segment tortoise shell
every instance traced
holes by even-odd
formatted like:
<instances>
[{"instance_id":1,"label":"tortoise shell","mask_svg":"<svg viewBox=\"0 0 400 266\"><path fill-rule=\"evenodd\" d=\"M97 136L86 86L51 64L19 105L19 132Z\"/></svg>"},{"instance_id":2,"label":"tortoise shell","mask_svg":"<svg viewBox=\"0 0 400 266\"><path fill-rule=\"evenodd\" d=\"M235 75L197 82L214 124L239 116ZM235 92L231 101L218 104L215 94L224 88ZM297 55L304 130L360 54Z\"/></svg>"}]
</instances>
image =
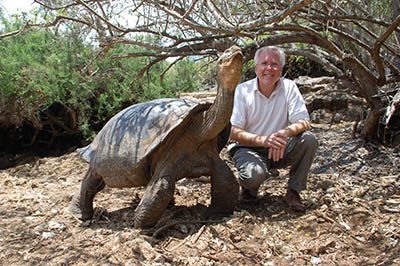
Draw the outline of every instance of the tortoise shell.
<instances>
[{"instance_id":1,"label":"tortoise shell","mask_svg":"<svg viewBox=\"0 0 400 266\"><path fill-rule=\"evenodd\" d=\"M195 113L208 108L210 104L196 102L185 99L158 99L149 102L141 103L128 107L111 118L96 136L92 143L87 146L77 150L81 157L88 162L93 169L100 175L108 186L113 187L129 187L146 185L150 179L149 167L150 160L150 156L166 139L169 135L174 134L174 130L184 121L189 118Z\"/></svg>"}]
</instances>

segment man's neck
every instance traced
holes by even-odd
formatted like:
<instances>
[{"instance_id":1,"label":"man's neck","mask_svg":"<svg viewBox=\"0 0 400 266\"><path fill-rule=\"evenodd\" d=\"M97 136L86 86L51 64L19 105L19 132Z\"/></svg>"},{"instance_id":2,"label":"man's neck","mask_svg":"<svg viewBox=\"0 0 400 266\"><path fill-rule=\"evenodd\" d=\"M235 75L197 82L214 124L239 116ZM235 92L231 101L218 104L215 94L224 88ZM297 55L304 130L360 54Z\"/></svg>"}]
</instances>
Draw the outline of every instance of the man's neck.
<instances>
[{"instance_id":1,"label":"man's neck","mask_svg":"<svg viewBox=\"0 0 400 266\"><path fill-rule=\"evenodd\" d=\"M276 87L279 81L279 80L275 83L271 85L267 86L269 85L261 84L258 78L257 80L258 84L258 88L261 93L268 98L269 98Z\"/></svg>"}]
</instances>

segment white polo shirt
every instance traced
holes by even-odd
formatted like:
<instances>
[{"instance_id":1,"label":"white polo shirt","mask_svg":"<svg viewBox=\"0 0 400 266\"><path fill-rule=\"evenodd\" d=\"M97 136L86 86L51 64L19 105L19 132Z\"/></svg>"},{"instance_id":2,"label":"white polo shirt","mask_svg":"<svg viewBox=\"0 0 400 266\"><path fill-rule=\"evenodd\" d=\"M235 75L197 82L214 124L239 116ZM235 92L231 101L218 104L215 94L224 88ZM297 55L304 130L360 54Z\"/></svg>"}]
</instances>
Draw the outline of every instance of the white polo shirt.
<instances>
[{"instance_id":1,"label":"white polo shirt","mask_svg":"<svg viewBox=\"0 0 400 266\"><path fill-rule=\"evenodd\" d=\"M231 119L231 124L254 134L267 136L284 128L290 124L302 119L306 120L310 119L304 100L297 86L294 81L284 78L280 78L276 87L268 99L258 89L257 77L246 82L239 84L235 92L233 109Z\"/></svg>"}]
</instances>

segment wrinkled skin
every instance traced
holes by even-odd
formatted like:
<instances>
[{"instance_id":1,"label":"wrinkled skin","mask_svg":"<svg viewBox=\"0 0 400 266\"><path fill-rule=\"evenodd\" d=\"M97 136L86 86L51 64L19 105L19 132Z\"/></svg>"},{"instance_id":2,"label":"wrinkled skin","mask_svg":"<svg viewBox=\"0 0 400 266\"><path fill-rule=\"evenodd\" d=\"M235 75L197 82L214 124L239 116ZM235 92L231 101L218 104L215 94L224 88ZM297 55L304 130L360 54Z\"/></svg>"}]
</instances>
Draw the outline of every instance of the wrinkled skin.
<instances>
[{"instance_id":1,"label":"wrinkled skin","mask_svg":"<svg viewBox=\"0 0 400 266\"><path fill-rule=\"evenodd\" d=\"M84 221L93 217L93 200L97 192L101 191L106 185L113 187L128 187L146 185L145 193L135 211L134 224L136 228L150 227L155 225L162 216L168 205L172 201L176 182L183 178L198 177L204 175L211 177L211 203L206 214L207 217L223 214L231 214L238 200L239 184L227 165L219 157L220 148L226 143L226 132L229 132L229 120L232 112L234 91L240 80L242 69L242 53L238 47L233 46L220 57L217 70L219 87L216 99L211 106L205 105L195 109L174 128L157 147L153 149L146 160L134 169L140 176L134 174L123 179L114 179L100 175L99 170L91 166L82 182L80 193L74 196L70 205L70 211ZM96 150L85 150L93 154ZM133 130L126 128L121 128L125 130Z\"/></svg>"}]
</instances>

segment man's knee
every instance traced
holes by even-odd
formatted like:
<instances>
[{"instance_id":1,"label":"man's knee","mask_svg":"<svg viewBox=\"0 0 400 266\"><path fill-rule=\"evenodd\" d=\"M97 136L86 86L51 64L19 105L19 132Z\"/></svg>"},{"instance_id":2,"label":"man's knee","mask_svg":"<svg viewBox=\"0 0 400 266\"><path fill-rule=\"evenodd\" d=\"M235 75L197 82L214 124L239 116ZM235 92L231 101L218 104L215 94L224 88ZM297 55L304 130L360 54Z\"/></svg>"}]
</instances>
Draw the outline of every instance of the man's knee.
<instances>
[{"instance_id":1,"label":"man's knee","mask_svg":"<svg viewBox=\"0 0 400 266\"><path fill-rule=\"evenodd\" d=\"M310 132L307 131L303 133L301 137L302 141L301 141L304 146L308 149L314 151L316 151L319 145L318 141L314 134L313 134Z\"/></svg>"},{"instance_id":2,"label":"man's knee","mask_svg":"<svg viewBox=\"0 0 400 266\"><path fill-rule=\"evenodd\" d=\"M265 168L257 164L252 163L248 163L248 164L240 169L237 170L239 170L239 174L240 184L246 188L252 191L257 191L262 182L264 182L267 173Z\"/></svg>"},{"instance_id":3,"label":"man's knee","mask_svg":"<svg viewBox=\"0 0 400 266\"><path fill-rule=\"evenodd\" d=\"M265 179L266 173L266 169L258 164L255 164L250 162L240 169L239 168L239 172L241 179L248 180L261 180Z\"/></svg>"}]
</instances>

